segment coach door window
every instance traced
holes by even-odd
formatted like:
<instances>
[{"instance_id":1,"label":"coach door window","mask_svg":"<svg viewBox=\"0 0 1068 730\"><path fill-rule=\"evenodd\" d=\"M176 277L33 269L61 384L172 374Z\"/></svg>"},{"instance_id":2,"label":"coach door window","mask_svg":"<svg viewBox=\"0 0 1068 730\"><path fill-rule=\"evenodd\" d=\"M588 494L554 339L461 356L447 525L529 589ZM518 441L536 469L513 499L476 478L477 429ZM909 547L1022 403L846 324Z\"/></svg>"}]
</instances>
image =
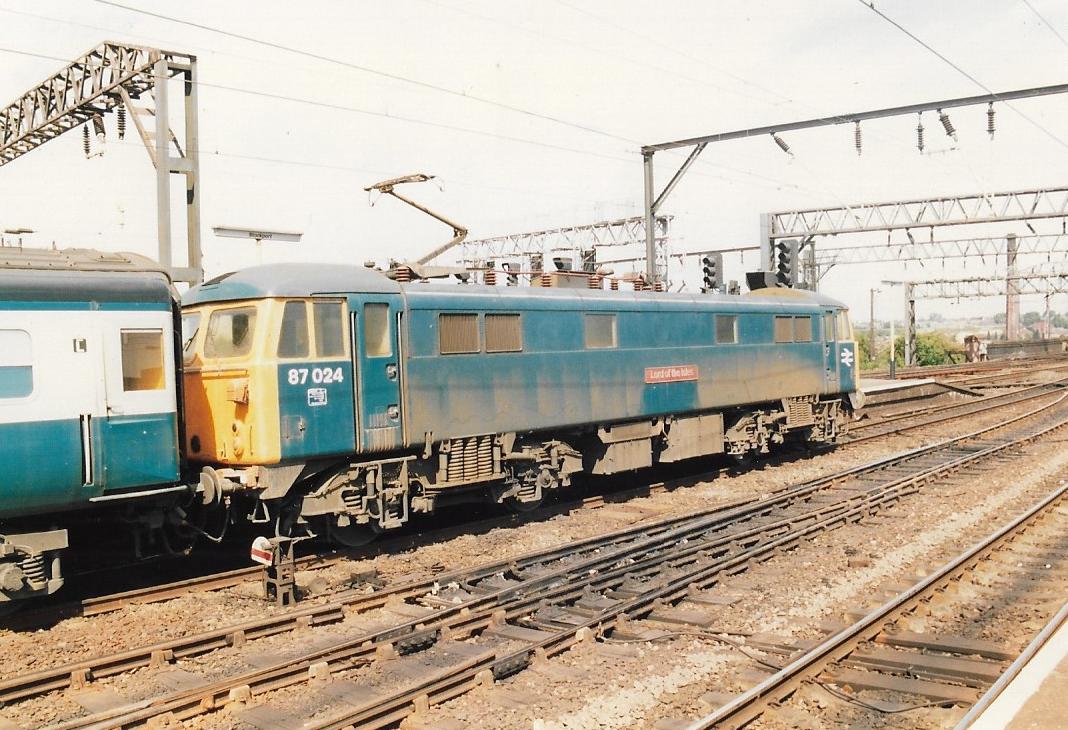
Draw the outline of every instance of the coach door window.
<instances>
[{"instance_id":1,"label":"coach door window","mask_svg":"<svg viewBox=\"0 0 1068 730\"><path fill-rule=\"evenodd\" d=\"M281 326L281 330L277 352L278 358L306 358L309 354L309 333L307 311L307 304L303 301L290 301L285 303Z\"/></svg>"},{"instance_id":2,"label":"coach door window","mask_svg":"<svg viewBox=\"0 0 1068 730\"><path fill-rule=\"evenodd\" d=\"M338 302L313 302L314 327L316 346L316 355L320 358L332 358L345 356L344 340L342 303Z\"/></svg>"},{"instance_id":3,"label":"coach door window","mask_svg":"<svg viewBox=\"0 0 1068 730\"><path fill-rule=\"evenodd\" d=\"M32 345L30 335L24 330L0 330L0 399L24 398L30 396L33 390L33 368Z\"/></svg>"},{"instance_id":4,"label":"coach door window","mask_svg":"<svg viewBox=\"0 0 1068 730\"><path fill-rule=\"evenodd\" d=\"M161 390L165 387L163 335L162 330L121 330L121 351L123 382L123 390L127 392Z\"/></svg>"},{"instance_id":5,"label":"coach door window","mask_svg":"<svg viewBox=\"0 0 1068 730\"><path fill-rule=\"evenodd\" d=\"M204 350L205 358L232 358L246 355L251 351L257 310L253 307L243 307L234 309L218 310L212 313L209 321Z\"/></svg>"}]
</instances>

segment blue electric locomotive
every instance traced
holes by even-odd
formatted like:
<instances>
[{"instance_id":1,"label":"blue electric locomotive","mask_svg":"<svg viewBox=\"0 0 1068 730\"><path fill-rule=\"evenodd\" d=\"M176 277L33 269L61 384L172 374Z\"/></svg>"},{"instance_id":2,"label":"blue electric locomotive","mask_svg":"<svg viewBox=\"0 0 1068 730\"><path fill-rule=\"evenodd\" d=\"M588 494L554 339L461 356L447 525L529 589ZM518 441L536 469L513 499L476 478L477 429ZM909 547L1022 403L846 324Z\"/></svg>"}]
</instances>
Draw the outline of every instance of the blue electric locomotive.
<instances>
[{"instance_id":1,"label":"blue electric locomotive","mask_svg":"<svg viewBox=\"0 0 1068 730\"><path fill-rule=\"evenodd\" d=\"M743 296L625 293L591 290L398 283L374 271L351 266L292 264L258 267L223 276L189 291L183 299L187 457L204 465L201 481L206 502L240 491L256 495L258 516L290 527L299 521L350 545L450 501L488 497L521 509L538 503L547 491L567 485L575 473L609 474L711 454L746 455L763 452L792 435L813 443L833 443L858 403L855 344L845 306L825 296L787 289L762 289Z\"/></svg>"},{"instance_id":2,"label":"blue electric locomotive","mask_svg":"<svg viewBox=\"0 0 1068 730\"><path fill-rule=\"evenodd\" d=\"M168 278L153 262L138 256L74 249L59 251L0 248L0 607L7 601L52 593L63 583L59 555L68 544L67 526L105 511L145 525L162 522L160 501L191 490L179 484L179 425L175 352L177 302Z\"/></svg>"}]
</instances>

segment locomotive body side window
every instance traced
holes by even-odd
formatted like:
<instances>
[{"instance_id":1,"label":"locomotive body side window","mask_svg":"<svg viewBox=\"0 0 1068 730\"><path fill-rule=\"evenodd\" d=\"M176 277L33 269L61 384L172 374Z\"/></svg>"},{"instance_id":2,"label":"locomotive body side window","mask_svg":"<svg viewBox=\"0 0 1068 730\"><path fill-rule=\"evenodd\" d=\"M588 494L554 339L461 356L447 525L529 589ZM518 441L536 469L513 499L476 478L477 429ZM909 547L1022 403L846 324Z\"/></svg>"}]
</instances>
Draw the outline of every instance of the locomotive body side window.
<instances>
[{"instance_id":1,"label":"locomotive body side window","mask_svg":"<svg viewBox=\"0 0 1068 730\"><path fill-rule=\"evenodd\" d=\"M485 323L486 353L502 352L521 352L523 348L521 321L521 314L485 314Z\"/></svg>"},{"instance_id":2,"label":"locomotive body side window","mask_svg":"<svg viewBox=\"0 0 1068 730\"><path fill-rule=\"evenodd\" d=\"M596 349L617 347L616 314L585 314L585 344L587 348Z\"/></svg>"},{"instance_id":3,"label":"locomotive body side window","mask_svg":"<svg viewBox=\"0 0 1068 730\"><path fill-rule=\"evenodd\" d=\"M313 306L314 314L314 326L316 345L316 353L318 357L342 357L345 353L342 307L342 303L332 302L315 302Z\"/></svg>"},{"instance_id":4,"label":"locomotive body side window","mask_svg":"<svg viewBox=\"0 0 1068 730\"><path fill-rule=\"evenodd\" d=\"M824 340L831 341L835 339L835 316L830 313L824 314Z\"/></svg>"},{"instance_id":5,"label":"locomotive body side window","mask_svg":"<svg viewBox=\"0 0 1068 730\"><path fill-rule=\"evenodd\" d=\"M776 316L774 319L774 341L777 343L788 343L793 342L794 332L793 318L788 316Z\"/></svg>"},{"instance_id":6,"label":"locomotive body side window","mask_svg":"<svg viewBox=\"0 0 1068 730\"><path fill-rule=\"evenodd\" d=\"M283 313L277 353L279 358L306 358L309 354L309 337L307 307L305 301L290 301L285 303Z\"/></svg>"},{"instance_id":7,"label":"locomotive body side window","mask_svg":"<svg viewBox=\"0 0 1068 730\"><path fill-rule=\"evenodd\" d=\"M247 355L251 350L256 318L256 307L243 307L239 308L213 311L209 320L205 341L204 351L205 357L218 358L229 358Z\"/></svg>"},{"instance_id":8,"label":"locomotive body side window","mask_svg":"<svg viewBox=\"0 0 1068 730\"><path fill-rule=\"evenodd\" d=\"M365 352L367 357L375 357L388 356L392 354L392 346L389 328L389 308L387 304L381 303L365 303L364 308L363 335Z\"/></svg>"},{"instance_id":9,"label":"locomotive body side window","mask_svg":"<svg viewBox=\"0 0 1068 730\"><path fill-rule=\"evenodd\" d=\"M480 352L480 338L478 314L463 314L441 313L439 317L438 327L439 343L439 353L443 355L450 354L470 354Z\"/></svg>"},{"instance_id":10,"label":"locomotive body side window","mask_svg":"<svg viewBox=\"0 0 1068 730\"><path fill-rule=\"evenodd\" d=\"M27 331L10 329L12 330L0 330L0 399L26 398L33 393L33 362L31 337Z\"/></svg>"},{"instance_id":11,"label":"locomotive body side window","mask_svg":"<svg viewBox=\"0 0 1068 730\"><path fill-rule=\"evenodd\" d=\"M812 318L808 316L800 316L794 318L794 342L808 342L812 341Z\"/></svg>"},{"instance_id":12,"label":"locomotive body side window","mask_svg":"<svg viewBox=\"0 0 1068 730\"><path fill-rule=\"evenodd\" d=\"M162 330L122 330L120 334L121 340L121 356L123 383L123 390L127 392L161 390L165 387L163 335Z\"/></svg>"},{"instance_id":13,"label":"locomotive body side window","mask_svg":"<svg viewBox=\"0 0 1068 730\"><path fill-rule=\"evenodd\" d=\"M738 341L738 321L736 315L715 315L715 340L717 344L736 344Z\"/></svg>"}]
</instances>

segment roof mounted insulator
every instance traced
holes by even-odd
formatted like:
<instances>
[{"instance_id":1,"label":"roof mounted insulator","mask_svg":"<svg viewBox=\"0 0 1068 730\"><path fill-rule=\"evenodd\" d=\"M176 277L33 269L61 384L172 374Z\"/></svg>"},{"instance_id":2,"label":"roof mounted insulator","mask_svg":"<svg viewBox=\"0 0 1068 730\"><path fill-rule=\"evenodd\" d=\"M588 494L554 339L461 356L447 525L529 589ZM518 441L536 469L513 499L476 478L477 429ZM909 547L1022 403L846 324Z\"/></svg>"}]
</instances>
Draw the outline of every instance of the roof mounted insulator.
<instances>
[{"instance_id":1,"label":"roof mounted insulator","mask_svg":"<svg viewBox=\"0 0 1068 730\"><path fill-rule=\"evenodd\" d=\"M775 133L771 133L771 137L783 152L793 157L790 147L779 135Z\"/></svg>"},{"instance_id":2,"label":"roof mounted insulator","mask_svg":"<svg viewBox=\"0 0 1068 730\"><path fill-rule=\"evenodd\" d=\"M957 133L953 124L948 115L943 110L939 109L938 112L940 121L945 131L946 135L952 138L955 142L958 141Z\"/></svg>"}]
</instances>

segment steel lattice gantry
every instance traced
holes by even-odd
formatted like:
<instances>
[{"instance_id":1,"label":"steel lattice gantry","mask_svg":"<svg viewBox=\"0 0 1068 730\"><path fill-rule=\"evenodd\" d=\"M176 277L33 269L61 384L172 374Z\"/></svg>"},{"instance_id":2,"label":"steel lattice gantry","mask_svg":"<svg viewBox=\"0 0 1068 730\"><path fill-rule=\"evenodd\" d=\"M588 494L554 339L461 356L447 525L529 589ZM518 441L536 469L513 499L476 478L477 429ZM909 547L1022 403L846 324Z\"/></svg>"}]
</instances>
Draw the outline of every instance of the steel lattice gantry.
<instances>
[{"instance_id":1,"label":"steel lattice gantry","mask_svg":"<svg viewBox=\"0 0 1068 730\"><path fill-rule=\"evenodd\" d=\"M123 106L127 109L156 169L158 258L175 280L196 283L202 280L200 233L196 57L192 55L105 41L0 110L0 166L7 164L61 135ZM170 180L171 174L181 174L185 179L187 266L179 267L173 264ZM183 80L184 122L184 149L168 123L170 111L168 83L175 76Z\"/></svg>"},{"instance_id":2,"label":"steel lattice gantry","mask_svg":"<svg viewBox=\"0 0 1068 730\"><path fill-rule=\"evenodd\" d=\"M523 262L522 270L527 273L540 270L546 260L555 256L570 258L577 269L589 253L607 247L645 246L646 240L645 217L637 216L628 218L475 240L466 240L459 244L461 251L460 263L469 268L482 268L486 262L517 259ZM657 270L661 279L667 279L667 243L671 216L660 216L654 220L657 257Z\"/></svg>"},{"instance_id":3,"label":"steel lattice gantry","mask_svg":"<svg viewBox=\"0 0 1068 730\"><path fill-rule=\"evenodd\" d=\"M863 203L841 207L787 211L770 213L766 240L819 235L833 235L918 228L1054 218L1065 218L1068 214L1068 187L1060 187L993 193L925 198L877 203Z\"/></svg>"},{"instance_id":4,"label":"steel lattice gantry","mask_svg":"<svg viewBox=\"0 0 1068 730\"><path fill-rule=\"evenodd\" d=\"M978 277L951 279L933 279L906 283L908 292L916 299L957 299L979 297L998 297L1005 296L1010 286L1021 295L1044 295L1068 292L1068 273L1039 271L994 279L986 277Z\"/></svg>"},{"instance_id":5,"label":"steel lattice gantry","mask_svg":"<svg viewBox=\"0 0 1068 730\"><path fill-rule=\"evenodd\" d=\"M996 261L1006 255L1006 237L998 236L923 241L919 240L872 243L850 246L816 249L815 262L822 272L836 265L885 262L932 261L957 258L974 258L984 262L988 256ZM1017 255L1045 255L1048 261L1064 259L1068 253L1068 234L1035 234L1017 236Z\"/></svg>"},{"instance_id":6,"label":"steel lattice gantry","mask_svg":"<svg viewBox=\"0 0 1068 730\"><path fill-rule=\"evenodd\" d=\"M1005 297L1007 302L1006 321L1006 339L1018 339L1019 333L1013 330L1015 320L1019 318L1018 299L1020 295L1041 295L1047 297L1047 311L1049 304L1048 298L1054 294L1068 292L1068 274L1061 270L1052 271L1037 269L1022 272L1014 270L1015 258L1010 256L1009 269L1005 274L994 277L984 276L957 278L937 278L920 281L888 282L883 283L903 285L905 310L905 361L908 366L916 365L916 324L915 303L917 299L961 299L985 297ZM1016 310L1011 312L1015 303Z\"/></svg>"}]
</instances>

